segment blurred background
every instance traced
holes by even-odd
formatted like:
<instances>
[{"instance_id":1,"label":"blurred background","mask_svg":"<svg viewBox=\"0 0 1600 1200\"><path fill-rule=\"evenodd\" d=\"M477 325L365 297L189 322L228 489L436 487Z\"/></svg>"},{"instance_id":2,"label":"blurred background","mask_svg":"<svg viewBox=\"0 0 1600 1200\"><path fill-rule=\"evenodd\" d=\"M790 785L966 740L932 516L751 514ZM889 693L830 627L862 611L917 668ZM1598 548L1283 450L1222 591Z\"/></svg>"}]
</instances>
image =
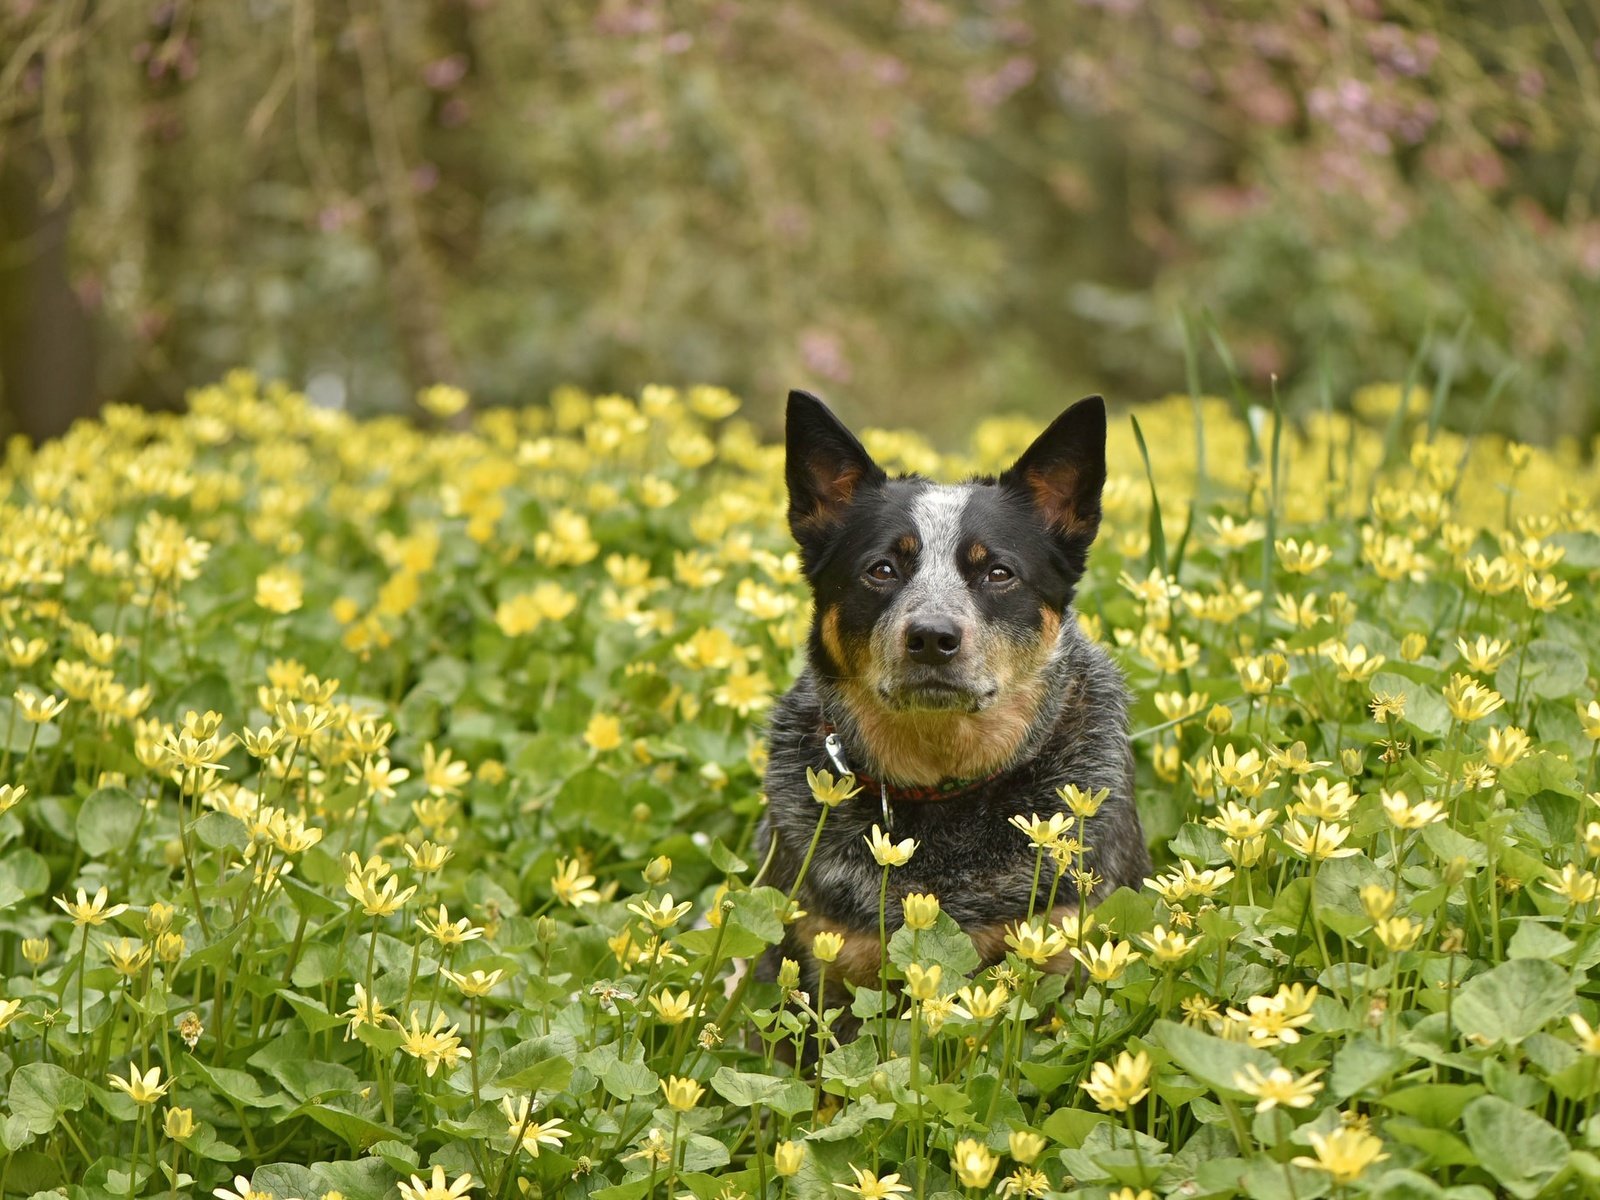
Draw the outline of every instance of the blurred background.
<instances>
[{"instance_id":1,"label":"blurred background","mask_svg":"<svg viewBox=\"0 0 1600 1200\"><path fill-rule=\"evenodd\" d=\"M1325 0L805 0L0 0L0 432L47 436L108 401L175 407L186 389L244 365L357 411L403 409L426 383L458 382L483 403L542 403L556 384L632 392L645 383L717 382L743 395L770 426L790 385L815 387L856 419L917 425L948 441L986 410L1048 414L1089 390L1124 402L1187 389L1185 322L1201 387L1263 394L1272 376L1289 406L1346 405L1361 383L1403 379L1414 359L1424 385L1452 387L1446 420L1476 413L1498 380L1491 422L1528 439L1595 434L1600 419L1600 0Z\"/></svg>"}]
</instances>

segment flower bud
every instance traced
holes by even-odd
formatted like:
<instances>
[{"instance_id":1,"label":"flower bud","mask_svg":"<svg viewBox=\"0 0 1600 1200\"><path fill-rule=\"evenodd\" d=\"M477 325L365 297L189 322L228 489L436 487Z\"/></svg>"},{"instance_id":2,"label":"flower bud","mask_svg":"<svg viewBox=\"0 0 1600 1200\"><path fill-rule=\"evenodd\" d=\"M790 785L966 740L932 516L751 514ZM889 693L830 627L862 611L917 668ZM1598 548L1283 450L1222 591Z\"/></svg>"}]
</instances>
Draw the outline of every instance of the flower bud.
<instances>
[{"instance_id":1,"label":"flower bud","mask_svg":"<svg viewBox=\"0 0 1600 1200\"><path fill-rule=\"evenodd\" d=\"M1232 712L1225 706L1219 704L1213 706L1206 716L1204 724L1207 731L1216 736L1221 736L1226 734L1233 728L1234 721Z\"/></svg>"},{"instance_id":2,"label":"flower bud","mask_svg":"<svg viewBox=\"0 0 1600 1200\"><path fill-rule=\"evenodd\" d=\"M670 877L673 865L670 856L660 855L649 861L644 870L644 878L650 885L655 886L665 883Z\"/></svg>"},{"instance_id":3,"label":"flower bud","mask_svg":"<svg viewBox=\"0 0 1600 1200\"><path fill-rule=\"evenodd\" d=\"M1357 748L1346 748L1341 751L1340 760L1342 769L1347 776L1360 776L1364 770L1364 755Z\"/></svg>"},{"instance_id":4,"label":"flower bud","mask_svg":"<svg viewBox=\"0 0 1600 1200\"><path fill-rule=\"evenodd\" d=\"M798 987L800 979L799 964L790 958L782 958L777 978L777 982L780 988L786 991L792 990Z\"/></svg>"},{"instance_id":5,"label":"flower bud","mask_svg":"<svg viewBox=\"0 0 1600 1200\"><path fill-rule=\"evenodd\" d=\"M166 932L171 926L174 915L174 909L170 906L160 902L154 902L150 906L145 919L145 927L147 932L152 935L156 935Z\"/></svg>"},{"instance_id":6,"label":"flower bud","mask_svg":"<svg viewBox=\"0 0 1600 1200\"><path fill-rule=\"evenodd\" d=\"M1427 650L1427 637L1418 631L1406 634L1401 643L1401 658L1407 662L1417 662Z\"/></svg>"},{"instance_id":7,"label":"flower bud","mask_svg":"<svg viewBox=\"0 0 1600 1200\"><path fill-rule=\"evenodd\" d=\"M195 1132L193 1109L172 1107L166 1110L163 1123L163 1131L168 1138L180 1141L189 1137Z\"/></svg>"},{"instance_id":8,"label":"flower bud","mask_svg":"<svg viewBox=\"0 0 1600 1200\"><path fill-rule=\"evenodd\" d=\"M901 900L905 926L915 931L931 929L936 922L940 912L940 905L937 897L931 894L909 893Z\"/></svg>"},{"instance_id":9,"label":"flower bud","mask_svg":"<svg viewBox=\"0 0 1600 1200\"><path fill-rule=\"evenodd\" d=\"M773 1151L774 1172L781 1177L792 1177L798 1173L806 1157L806 1148L803 1143L791 1140L778 1142Z\"/></svg>"},{"instance_id":10,"label":"flower bud","mask_svg":"<svg viewBox=\"0 0 1600 1200\"><path fill-rule=\"evenodd\" d=\"M812 954L820 962L830 964L836 960L844 945L844 937L838 933L831 931L823 931L816 934L812 943Z\"/></svg>"},{"instance_id":11,"label":"flower bud","mask_svg":"<svg viewBox=\"0 0 1600 1200\"><path fill-rule=\"evenodd\" d=\"M50 951L50 943L45 938L25 938L22 942L22 953L25 960L35 966L41 965L48 958Z\"/></svg>"}]
</instances>

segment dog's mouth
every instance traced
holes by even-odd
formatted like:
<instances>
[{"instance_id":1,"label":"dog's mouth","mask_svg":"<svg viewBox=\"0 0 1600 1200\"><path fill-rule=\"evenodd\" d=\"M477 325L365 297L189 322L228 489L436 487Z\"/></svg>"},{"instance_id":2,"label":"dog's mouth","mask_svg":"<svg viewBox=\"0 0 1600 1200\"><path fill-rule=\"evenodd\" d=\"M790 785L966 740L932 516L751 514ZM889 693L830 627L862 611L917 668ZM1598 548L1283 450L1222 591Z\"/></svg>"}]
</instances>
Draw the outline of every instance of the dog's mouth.
<instances>
[{"instance_id":1,"label":"dog's mouth","mask_svg":"<svg viewBox=\"0 0 1600 1200\"><path fill-rule=\"evenodd\" d=\"M922 679L878 687L879 695L885 707L897 711L978 712L990 706L997 696L998 688L992 684L966 684L937 679Z\"/></svg>"}]
</instances>

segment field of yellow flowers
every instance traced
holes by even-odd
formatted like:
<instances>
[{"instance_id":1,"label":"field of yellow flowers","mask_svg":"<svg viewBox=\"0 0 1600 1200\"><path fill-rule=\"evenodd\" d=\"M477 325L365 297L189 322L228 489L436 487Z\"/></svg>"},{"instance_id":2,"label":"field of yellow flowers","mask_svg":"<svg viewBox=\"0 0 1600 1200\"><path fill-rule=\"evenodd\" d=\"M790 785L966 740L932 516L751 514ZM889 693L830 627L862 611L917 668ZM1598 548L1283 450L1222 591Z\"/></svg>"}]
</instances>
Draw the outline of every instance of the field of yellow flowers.
<instances>
[{"instance_id":1,"label":"field of yellow flowers","mask_svg":"<svg viewBox=\"0 0 1600 1200\"><path fill-rule=\"evenodd\" d=\"M894 989L855 993L863 1034L841 1044L807 995L742 972L797 914L751 860L762 797L762 714L798 670L809 605L783 522L781 448L761 442L725 390L648 388L637 398L558 393L547 408L477 412L452 388L423 393L421 421L357 420L241 373L195 394L183 415L116 409L39 449L11 445L0 483L0 730L0 1195L435 1200L860 1197L1471 1197L1593 1194L1600 1184L1597 808L1600 474L1570 446L1548 451L1437 432L1426 396L1392 385L1365 389L1353 414L1294 424L1217 399L1168 399L1113 430L1105 531L1080 594L1083 626L1118 655L1135 695L1140 804L1160 872L1142 890L1102 896L1091 920L1014 929L1007 963L978 975L972 943L926 898L890 946ZM947 477L1004 466L1037 431L1029 421L987 420L953 459L908 433L871 432L867 445L885 465ZM1070 830L1043 828L1040 862L1071 867ZM1071 947L1082 966L1076 981L1037 970L1047 953ZM800 1045L820 1047L819 1067L789 1068Z\"/></svg>"}]
</instances>

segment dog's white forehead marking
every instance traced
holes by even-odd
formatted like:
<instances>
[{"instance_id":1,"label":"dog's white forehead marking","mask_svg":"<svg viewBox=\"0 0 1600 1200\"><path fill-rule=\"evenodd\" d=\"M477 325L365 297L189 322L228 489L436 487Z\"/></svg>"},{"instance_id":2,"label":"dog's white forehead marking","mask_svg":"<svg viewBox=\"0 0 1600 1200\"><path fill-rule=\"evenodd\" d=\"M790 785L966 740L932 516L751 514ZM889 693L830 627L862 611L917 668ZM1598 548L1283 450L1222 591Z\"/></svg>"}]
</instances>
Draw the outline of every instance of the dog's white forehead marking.
<instances>
[{"instance_id":1,"label":"dog's white forehead marking","mask_svg":"<svg viewBox=\"0 0 1600 1200\"><path fill-rule=\"evenodd\" d=\"M912 500L910 510L920 544L916 569L904 593L906 608L912 611L927 608L937 610L966 609L970 599L966 583L957 563L963 514L972 492L972 485L931 485Z\"/></svg>"}]
</instances>

